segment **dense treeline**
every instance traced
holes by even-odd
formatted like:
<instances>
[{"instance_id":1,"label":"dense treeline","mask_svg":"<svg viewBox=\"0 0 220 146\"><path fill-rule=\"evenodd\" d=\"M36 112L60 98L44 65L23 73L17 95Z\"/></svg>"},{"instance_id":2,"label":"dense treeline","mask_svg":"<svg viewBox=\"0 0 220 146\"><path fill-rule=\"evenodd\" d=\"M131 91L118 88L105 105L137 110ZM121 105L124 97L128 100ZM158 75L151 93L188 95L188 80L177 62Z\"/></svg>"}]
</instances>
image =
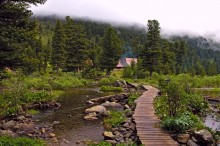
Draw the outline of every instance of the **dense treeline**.
<instances>
[{"instance_id":1,"label":"dense treeline","mask_svg":"<svg viewBox=\"0 0 220 146\"><path fill-rule=\"evenodd\" d=\"M153 67L158 69L151 71L166 74L170 74L189 73L193 75L212 75L220 73L220 60L219 58L220 52L215 50L207 49L198 46L196 41L192 38L186 37L178 37L177 36L167 39L159 37L158 44L159 50L154 53L158 55L160 61ZM122 52L121 56L126 57L136 57L140 58L143 54L147 55L143 52L143 48L145 48L148 41L146 29L135 25L131 26L114 25L119 36L123 42ZM73 20L75 24L80 25L84 28L86 34L86 38L90 41L90 47L92 53L90 58L94 64L98 67L99 66L98 59L100 55L102 48L101 41L105 31L110 25L109 23L99 22L87 19L81 19L77 18ZM56 16L38 16L34 18L39 20L46 30L46 28L54 29L55 22L58 17ZM151 63L155 64L156 63L150 60ZM64 23L64 19L60 18ZM146 68L146 64L142 67ZM148 54L150 56L153 54ZM160 37L160 31L159 34Z\"/></svg>"},{"instance_id":2,"label":"dense treeline","mask_svg":"<svg viewBox=\"0 0 220 146\"><path fill-rule=\"evenodd\" d=\"M8 67L13 69L20 68L26 73L30 73L34 71L45 72L49 64L51 65L53 70L59 71L59 69L70 72L76 72L82 69L89 73L94 68L101 70L108 70L107 73L115 67L118 62L113 60L105 61L109 56L104 55L106 51L109 51L114 54L114 60L118 60L120 57L135 57L139 58L142 70L149 71L151 75L154 72L165 74L172 74L189 73L193 75L214 75L220 73L220 52L199 47L194 39L187 37L177 37L177 36L167 39L162 38L160 35L160 30L159 21L149 19L147 29L136 25L130 26L117 25L85 19L73 19L69 17L64 18L53 15L51 16L35 16L30 20L31 13L24 17L29 28L19 25L19 31L22 30L22 32L15 31L11 34L19 34L19 37L13 36L5 36L6 34L10 34L11 30L6 25L2 25L2 30L4 26L7 33L1 33L1 69ZM104 38L109 28L113 28L115 30L111 32L118 36L111 39L107 41L117 42L110 48L106 49L109 42L105 42ZM110 62L109 66L104 65L103 62ZM8 46L7 41L13 42ZM21 26L27 29L20 29ZM7 37L13 40L6 40ZM115 51L113 50L117 47Z\"/></svg>"}]
</instances>

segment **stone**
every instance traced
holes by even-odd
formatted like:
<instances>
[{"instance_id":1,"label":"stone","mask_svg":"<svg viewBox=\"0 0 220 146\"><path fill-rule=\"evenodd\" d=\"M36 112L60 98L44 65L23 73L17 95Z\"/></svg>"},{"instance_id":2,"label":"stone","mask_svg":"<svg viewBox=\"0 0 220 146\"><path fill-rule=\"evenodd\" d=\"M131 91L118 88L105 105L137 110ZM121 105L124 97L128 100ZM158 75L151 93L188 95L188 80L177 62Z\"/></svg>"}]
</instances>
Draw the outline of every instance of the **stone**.
<instances>
[{"instance_id":1,"label":"stone","mask_svg":"<svg viewBox=\"0 0 220 146\"><path fill-rule=\"evenodd\" d=\"M195 139L199 142L197 143L204 144L205 145L214 143L214 140L212 135L208 130L204 129L197 131L194 132L194 135Z\"/></svg>"},{"instance_id":2,"label":"stone","mask_svg":"<svg viewBox=\"0 0 220 146\"><path fill-rule=\"evenodd\" d=\"M18 116L17 119L21 121L25 120L26 119L25 116L21 115L22 116Z\"/></svg>"},{"instance_id":3,"label":"stone","mask_svg":"<svg viewBox=\"0 0 220 146\"><path fill-rule=\"evenodd\" d=\"M118 108L122 107L122 105L121 104L116 102L112 102L106 101L105 103L101 104L101 105L105 107Z\"/></svg>"},{"instance_id":4,"label":"stone","mask_svg":"<svg viewBox=\"0 0 220 146\"><path fill-rule=\"evenodd\" d=\"M54 121L53 124L54 125L60 124L62 122L58 121Z\"/></svg>"},{"instance_id":5,"label":"stone","mask_svg":"<svg viewBox=\"0 0 220 146\"><path fill-rule=\"evenodd\" d=\"M88 113L86 114L90 113L94 113L94 112L98 114L99 115L106 116L107 112L106 108L105 107L101 105L96 105L98 106L94 106L89 108L85 110L85 113Z\"/></svg>"},{"instance_id":6,"label":"stone","mask_svg":"<svg viewBox=\"0 0 220 146\"><path fill-rule=\"evenodd\" d=\"M50 142L54 143L58 143L60 141L55 137L54 137L50 139Z\"/></svg>"},{"instance_id":7,"label":"stone","mask_svg":"<svg viewBox=\"0 0 220 146\"><path fill-rule=\"evenodd\" d=\"M13 128L17 130L15 131L24 131L25 134L28 134L36 132L35 131L35 125L32 123L27 124L29 123L18 123L20 124L15 124L17 125Z\"/></svg>"},{"instance_id":8,"label":"stone","mask_svg":"<svg viewBox=\"0 0 220 146\"><path fill-rule=\"evenodd\" d=\"M188 134L180 134L178 135L177 136L177 142L184 144L186 144L188 141L190 137L190 135Z\"/></svg>"},{"instance_id":9,"label":"stone","mask_svg":"<svg viewBox=\"0 0 220 146\"><path fill-rule=\"evenodd\" d=\"M190 139L189 141L188 139L187 146L200 146L194 142L194 141Z\"/></svg>"},{"instance_id":10,"label":"stone","mask_svg":"<svg viewBox=\"0 0 220 146\"><path fill-rule=\"evenodd\" d=\"M135 113L130 109L126 109L125 112L126 117L133 117L131 116Z\"/></svg>"},{"instance_id":11,"label":"stone","mask_svg":"<svg viewBox=\"0 0 220 146\"><path fill-rule=\"evenodd\" d=\"M126 138L130 138L132 134L132 132L128 132L123 136Z\"/></svg>"},{"instance_id":12,"label":"stone","mask_svg":"<svg viewBox=\"0 0 220 146\"><path fill-rule=\"evenodd\" d=\"M45 133L46 131L46 129L45 128L41 128L41 133Z\"/></svg>"},{"instance_id":13,"label":"stone","mask_svg":"<svg viewBox=\"0 0 220 146\"><path fill-rule=\"evenodd\" d=\"M10 130L0 130L0 136L4 136L15 137L15 133L14 133Z\"/></svg>"},{"instance_id":14,"label":"stone","mask_svg":"<svg viewBox=\"0 0 220 146\"><path fill-rule=\"evenodd\" d=\"M126 109L130 109L129 105L125 104L124 107Z\"/></svg>"},{"instance_id":15,"label":"stone","mask_svg":"<svg viewBox=\"0 0 220 146\"><path fill-rule=\"evenodd\" d=\"M113 144L111 145L116 145L117 143L117 141L113 140L104 140L107 142Z\"/></svg>"},{"instance_id":16,"label":"stone","mask_svg":"<svg viewBox=\"0 0 220 146\"><path fill-rule=\"evenodd\" d=\"M64 139L63 138L63 142L69 144L70 142L68 140Z\"/></svg>"},{"instance_id":17,"label":"stone","mask_svg":"<svg viewBox=\"0 0 220 146\"><path fill-rule=\"evenodd\" d=\"M122 80L118 80L114 82L113 85L117 87L125 87L127 85L126 81Z\"/></svg>"},{"instance_id":18,"label":"stone","mask_svg":"<svg viewBox=\"0 0 220 146\"><path fill-rule=\"evenodd\" d=\"M103 134L105 140L113 140L114 138L114 137L113 133L108 131L104 131Z\"/></svg>"},{"instance_id":19,"label":"stone","mask_svg":"<svg viewBox=\"0 0 220 146\"><path fill-rule=\"evenodd\" d=\"M2 125L2 127L6 130L14 128L14 127L16 123L15 121L11 120L7 122Z\"/></svg>"},{"instance_id":20,"label":"stone","mask_svg":"<svg viewBox=\"0 0 220 146\"><path fill-rule=\"evenodd\" d=\"M90 120L91 121L99 119L97 117L97 115L94 111L94 113L90 113L85 116L84 115L84 120Z\"/></svg>"},{"instance_id":21,"label":"stone","mask_svg":"<svg viewBox=\"0 0 220 146\"><path fill-rule=\"evenodd\" d=\"M53 137L57 136L53 133L49 133L49 137L53 138Z\"/></svg>"}]
</instances>

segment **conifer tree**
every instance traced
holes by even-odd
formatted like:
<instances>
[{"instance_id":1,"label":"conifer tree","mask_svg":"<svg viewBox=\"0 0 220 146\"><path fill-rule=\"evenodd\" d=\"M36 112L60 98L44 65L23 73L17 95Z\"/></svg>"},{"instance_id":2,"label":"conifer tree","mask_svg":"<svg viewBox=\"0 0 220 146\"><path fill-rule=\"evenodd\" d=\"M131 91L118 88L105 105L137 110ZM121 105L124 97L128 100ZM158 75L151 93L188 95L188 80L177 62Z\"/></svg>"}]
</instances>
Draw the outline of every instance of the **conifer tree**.
<instances>
[{"instance_id":1,"label":"conifer tree","mask_svg":"<svg viewBox=\"0 0 220 146\"><path fill-rule=\"evenodd\" d=\"M103 52L101 56L101 61L100 59L101 67L102 69L106 69L106 74L108 77L111 73L111 72L116 66L120 58L121 54L122 42L119 37L116 31L113 27L110 27L105 30L105 34L104 34L102 42Z\"/></svg>"},{"instance_id":2,"label":"conifer tree","mask_svg":"<svg viewBox=\"0 0 220 146\"><path fill-rule=\"evenodd\" d=\"M68 16L66 18L65 30L66 38L66 49L67 53L66 66L66 70L69 71L78 71L82 69L86 64L86 60L88 60L88 56L89 50L88 40L86 37L86 35L83 26L75 24L74 23L72 19Z\"/></svg>"},{"instance_id":3,"label":"conifer tree","mask_svg":"<svg viewBox=\"0 0 220 146\"><path fill-rule=\"evenodd\" d=\"M34 50L33 48L36 41L35 36L36 38L36 23L30 20L30 15L31 17L32 13L28 8L30 7L30 4L35 4L33 5L42 4L47 0L1 0L0 3L0 69L4 68L5 67L16 68L28 65L28 64L32 66L31 67L35 66L31 64L31 62L35 62L35 58L31 58L28 56L24 56L31 53L33 56Z\"/></svg>"},{"instance_id":4,"label":"conifer tree","mask_svg":"<svg viewBox=\"0 0 220 146\"><path fill-rule=\"evenodd\" d=\"M66 47L65 44L66 43L64 30L63 29L62 22L59 20L57 20L54 32L54 35L52 39L52 50L51 59L51 63L53 70L59 71L57 70L62 69L63 69L65 65L66 57L65 58L66 53L65 48Z\"/></svg>"},{"instance_id":5,"label":"conifer tree","mask_svg":"<svg viewBox=\"0 0 220 146\"><path fill-rule=\"evenodd\" d=\"M147 39L144 47L142 53L142 64L144 68L150 72L150 74L151 76L153 72L159 72L161 65L161 61L162 57L160 45L160 29L159 22L156 20L148 20L148 25Z\"/></svg>"}]
</instances>

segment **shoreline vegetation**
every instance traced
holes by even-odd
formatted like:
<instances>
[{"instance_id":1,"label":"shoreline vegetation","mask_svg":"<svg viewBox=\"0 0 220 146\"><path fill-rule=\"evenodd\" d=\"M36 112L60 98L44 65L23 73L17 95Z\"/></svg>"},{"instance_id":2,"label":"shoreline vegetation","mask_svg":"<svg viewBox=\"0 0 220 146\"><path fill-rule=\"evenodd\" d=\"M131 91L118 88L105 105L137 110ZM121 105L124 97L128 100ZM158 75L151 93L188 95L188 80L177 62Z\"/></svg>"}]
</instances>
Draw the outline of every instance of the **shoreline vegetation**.
<instances>
[{"instance_id":1,"label":"shoreline vegetation","mask_svg":"<svg viewBox=\"0 0 220 146\"><path fill-rule=\"evenodd\" d=\"M15 132L21 130L18 136L23 136L21 131L26 127L34 133L33 128L34 123L31 119L30 115L38 112L33 110L44 108L56 108L61 105L56 102L60 95L68 88L83 87L96 84L101 87L103 91L111 91L126 92L130 89L122 89L121 85L125 84L124 80L130 83L135 83L138 85L151 85L161 90L160 95L155 101L155 106L157 114L162 120L162 127L171 132L181 134L189 132L192 128L199 130L203 126L201 118L210 108L202 95L195 94L193 88L216 88L211 92L219 92L220 84L220 51L211 49L210 45L204 37L174 36L170 36L170 38L163 38L160 33L161 29L160 24L157 20L147 20L147 29L134 26L123 26L89 20L74 19L69 16L64 17L50 16L37 16L31 17L33 12L29 9L31 5L43 4L48 0L4 0L0 2L0 58L0 144L8 142L11 146L24 145L30 145L35 137L39 137L38 133L32 134L27 131L26 136L33 139L18 138L13 140L3 135L14 136ZM40 132L57 141L54 133L43 127L39 127ZM208 129L216 140L220 135L216 132ZM136 99L136 95L132 95L128 102L131 103ZM44 144L36 140L36 146L43 146ZM132 62L119 62L121 59L126 61L126 58ZM118 113L112 113L112 116L118 116ZM13 132L9 130L12 126ZM140 87L132 85L136 88ZM15 126L16 123L20 125Z\"/></svg>"},{"instance_id":2,"label":"shoreline vegetation","mask_svg":"<svg viewBox=\"0 0 220 146\"><path fill-rule=\"evenodd\" d=\"M177 91L181 88L180 92L182 96L182 89L190 95L184 95L183 100L188 99L196 104L190 104L195 108L193 112L191 107L190 113L186 113L188 121L183 121L182 125L183 124L199 118L193 117L192 113L200 115L204 113L200 111L205 111L205 105L200 102L206 102L201 99L205 99L201 96L193 95L193 88L203 88L216 87L215 91L220 91L216 89L218 88L220 81L220 75L212 76L192 76L187 74L173 75L160 75L154 72L152 76L148 76L144 79L123 78L123 72L121 71L115 70L109 78L102 77L99 81L90 79L85 79L79 74L68 73L62 72L47 74L41 75L43 74L36 73L26 76L19 72L15 72L11 71L8 72L8 78L1 81L1 93L0 97L1 103L1 118L8 117L16 117L16 114L27 113L33 109L37 109L41 108L37 106L36 107L32 106L39 102L42 105L44 103L56 102L60 94L64 92L66 88L83 87L95 84L99 85L101 88L106 87L108 92L111 88L111 91L122 91L123 80L141 85L145 84L149 84L159 88L162 96L167 94L167 86L174 81L176 87L179 87ZM162 122L163 126L166 130L170 130L171 124L176 124L175 121L178 120L179 114L177 116L166 118L170 116L162 117L166 114L165 108L160 106L165 102L163 98L156 98L155 103L156 111L159 117L162 118ZM128 104L132 104L138 95L132 94L128 100ZM187 128L191 128L190 125L184 129L174 129L179 133L184 132ZM186 107L186 101L181 101L181 107ZM59 105L45 107L48 108L55 107L59 107ZM204 127L201 124L197 124L196 126ZM184 128L183 126L177 125L176 127ZM9 139L4 137L3 137L3 139ZM35 111L29 113L35 113ZM195 113L196 110L199 113ZM197 123L194 120L193 123ZM204 107L200 106L204 105Z\"/></svg>"}]
</instances>

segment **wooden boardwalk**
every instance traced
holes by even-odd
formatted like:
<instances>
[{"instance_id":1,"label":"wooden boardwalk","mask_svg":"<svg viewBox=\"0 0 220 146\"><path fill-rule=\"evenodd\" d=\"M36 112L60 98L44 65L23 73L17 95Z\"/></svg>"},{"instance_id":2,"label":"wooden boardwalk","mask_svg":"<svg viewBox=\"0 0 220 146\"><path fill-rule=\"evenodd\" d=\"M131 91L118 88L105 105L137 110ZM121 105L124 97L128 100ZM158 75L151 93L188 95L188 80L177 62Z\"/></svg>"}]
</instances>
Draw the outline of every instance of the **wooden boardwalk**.
<instances>
[{"instance_id":1,"label":"wooden boardwalk","mask_svg":"<svg viewBox=\"0 0 220 146\"><path fill-rule=\"evenodd\" d=\"M137 103L137 105L133 116L136 123L137 132L137 136L138 134L140 140L144 146L177 146L178 144L167 134L159 128L158 124L160 121L154 113L155 113L153 102L154 98L156 97L158 93L158 89L155 88L150 86L145 86L143 87L147 89L135 102Z\"/></svg>"}]
</instances>

